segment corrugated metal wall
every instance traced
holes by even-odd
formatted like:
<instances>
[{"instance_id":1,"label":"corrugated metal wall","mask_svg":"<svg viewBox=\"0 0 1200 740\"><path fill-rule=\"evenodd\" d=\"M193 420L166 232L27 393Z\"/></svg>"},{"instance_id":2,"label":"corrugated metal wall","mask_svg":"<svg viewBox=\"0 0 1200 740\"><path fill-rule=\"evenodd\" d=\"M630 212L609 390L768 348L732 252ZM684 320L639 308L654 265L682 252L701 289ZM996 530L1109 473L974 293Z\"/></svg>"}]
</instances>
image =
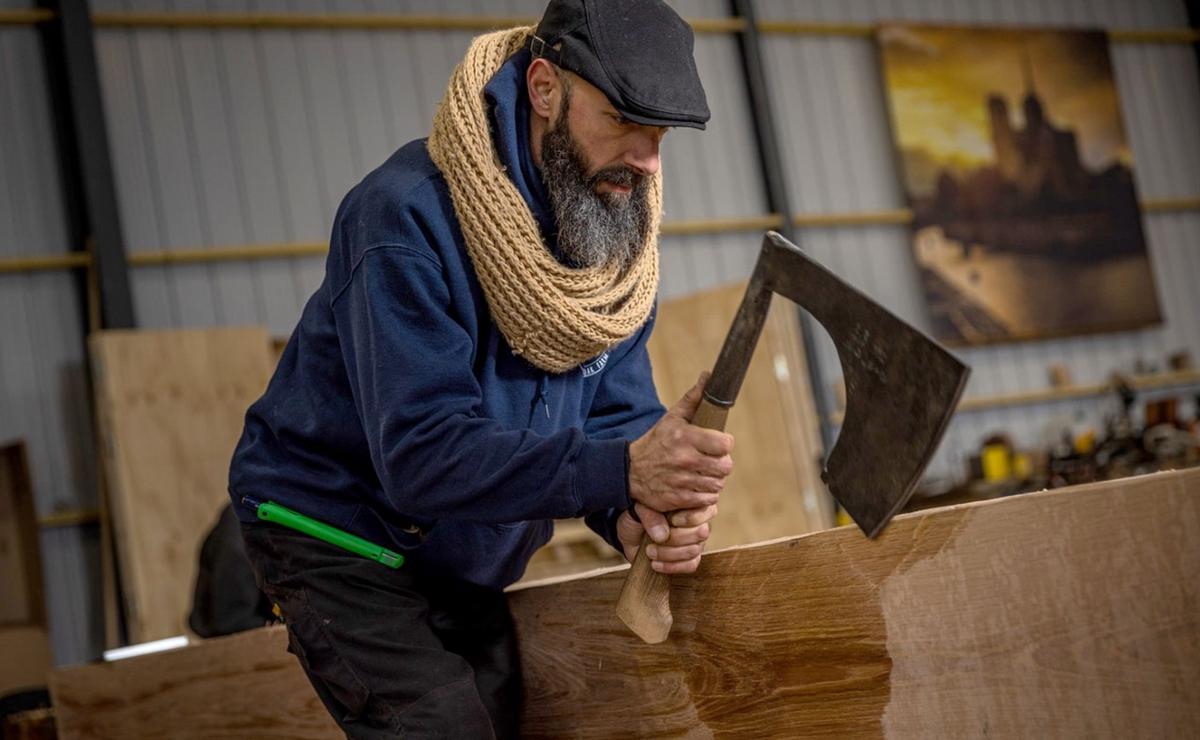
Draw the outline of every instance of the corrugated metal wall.
<instances>
[{"instance_id":1,"label":"corrugated metal wall","mask_svg":"<svg viewBox=\"0 0 1200 740\"><path fill-rule=\"evenodd\" d=\"M408 139L425 135L447 77L473 32L269 30L98 29L97 52L127 245L131 253L268 242L325 241L339 199L360 177ZM855 37L774 35L766 38L767 59L795 211L804 213L902 208L873 42ZM60 498L72 504L91 502L90 437L78 371L64 394L59 368L80 368L79 311L70 275L2 276L0 432L31 438L42 510ZM1143 331L963 351L976 370L968 394L1004 393L1045 386L1047 365L1064 362L1079 382L1100 380L1109 370L1184 347L1200 358L1196 280L1200 273L1200 213L1148 214L1146 223L1166 324ZM707 132L673 131L666 139L667 220L751 216L766 210L734 37L701 33L696 55L715 115ZM263 323L275 334L289 333L304 301L322 277L321 257L132 268L138 321L146 327ZM1117 44L1112 52L1142 198L1200 194L1200 85L1194 53L1184 45ZM0 137L0 203L14 218L0 218L0 254L63 250L62 234L35 31L3 28L0 32L0 125L26 138ZM1044 2L1031 0L759 0L763 19L870 22L884 19L1104 27L1183 27L1187 20L1181 0ZM803 230L802 241L824 263L917 325L927 324L904 226L869 226ZM544 0L93 0L96 11L288 12L539 15ZM668 298L747 276L758 247L757 234L664 237L662 295ZM955 472L983 435L993 429L1011 429L1027 440L1053 415L1097 417L1094 399L964 414L954 422L934 469ZM74 594L51 609L60 615L95 605L95 589L82 571L51 565L50 592ZM98 647L97 622L75 613L54 630L59 660L72 659ZM76 562L96 548L72 530L48 533L47 560ZM729 12L725 0L673 2L685 17L721 17ZM832 347L822 342L824 377L840 375ZM7 105L10 95L33 104Z\"/></svg>"},{"instance_id":2,"label":"corrugated metal wall","mask_svg":"<svg viewBox=\"0 0 1200 740\"><path fill-rule=\"evenodd\" d=\"M82 341L84 322L75 275L65 272L24 273L0 274L0 442L23 438L27 443L38 515L60 511L95 507L95 470ZM51 114L38 31L29 27L0 27L0 257L60 254L71 249L66 236ZM87 617L100 611L91 565L99 555L94 531L66 526L43 531L42 544L49 617L56 660L73 661L88 657L101 636L98 620ZM28 1L2 0L0 10L26 9Z\"/></svg>"}]
</instances>

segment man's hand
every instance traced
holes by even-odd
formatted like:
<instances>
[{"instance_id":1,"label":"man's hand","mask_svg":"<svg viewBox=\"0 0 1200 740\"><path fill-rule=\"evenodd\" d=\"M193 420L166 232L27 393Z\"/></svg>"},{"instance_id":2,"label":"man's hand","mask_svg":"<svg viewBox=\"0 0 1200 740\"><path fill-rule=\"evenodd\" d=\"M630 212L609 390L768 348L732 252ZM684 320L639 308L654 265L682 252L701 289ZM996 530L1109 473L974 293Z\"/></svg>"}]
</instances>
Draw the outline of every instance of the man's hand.
<instances>
[{"instance_id":1,"label":"man's hand","mask_svg":"<svg viewBox=\"0 0 1200 740\"><path fill-rule=\"evenodd\" d=\"M700 402L708 374L704 373L694 387L644 435L630 444L629 493L633 501L657 512L702 508L716 504L725 481L732 469L733 438L729 434L692 425L690 421ZM665 522L646 521L647 528L655 542L666 538ZM663 525L663 531L656 531L659 523Z\"/></svg>"},{"instance_id":2,"label":"man's hand","mask_svg":"<svg viewBox=\"0 0 1200 740\"><path fill-rule=\"evenodd\" d=\"M656 544L647 549L656 571L667 573L695 572L702 547L709 534L708 522L715 514L720 492L732 468L733 437L728 434L691 425L690 421L701 401L703 389L708 377L706 372L694 387L644 435L630 445L629 491L641 523L624 513L618 522L618 532L627 555L632 562L644 530ZM672 512L672 522L667 522L667 514Z\"/></svg>"},{"instance_id":3,"label":"man's hand","mask_svg":"<svg viewBox=\"0 0 1200 740\"><path fill-rule=\"evenodd\" d=\"M671 527L669 537L663 542L648 545L647 554L655 571L666 574L681 574L695 572L699 565L701 553L710 533L710 520L717 514L717 505L707 507L678 511L670 515L669 522ZM635 520L627 510L617 520L617 533L627 559L632 562L642 541L645 530L643 524ZM665 521L663 515L639 504L635 504L638 516L644 520Z\"/></svg>"}]
</instances>

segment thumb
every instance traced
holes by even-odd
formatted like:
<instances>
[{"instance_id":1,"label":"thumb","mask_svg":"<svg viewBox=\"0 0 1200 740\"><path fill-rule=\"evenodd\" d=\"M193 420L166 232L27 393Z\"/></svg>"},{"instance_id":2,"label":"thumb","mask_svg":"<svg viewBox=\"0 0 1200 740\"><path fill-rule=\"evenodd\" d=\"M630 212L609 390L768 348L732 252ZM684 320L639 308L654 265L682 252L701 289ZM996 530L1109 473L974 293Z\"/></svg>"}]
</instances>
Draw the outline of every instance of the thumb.
<instances>
[{"instance_id":1,"label":"thumb","mask_svg":"<svg viewBox=\"0 0 1200 740\"><path fill-rule=\"evenodd\" d=\"M694 415L702 399L704 388L711 374L709 371L701 372L698 382L671 408L668 413L690 421Z\"/></svg>"},{"instance_id":2,"label":"thumb","mask_svg":"<svg viewBox=\"0 0 1200 740\"><path fill-rule=\"evenodd\" d=\"M646 532L654 543L662 543L670 537L670 529L666 516L658 511L649 508L639 503L634 505L636 512Z\"/></svg>"}]
</instances>

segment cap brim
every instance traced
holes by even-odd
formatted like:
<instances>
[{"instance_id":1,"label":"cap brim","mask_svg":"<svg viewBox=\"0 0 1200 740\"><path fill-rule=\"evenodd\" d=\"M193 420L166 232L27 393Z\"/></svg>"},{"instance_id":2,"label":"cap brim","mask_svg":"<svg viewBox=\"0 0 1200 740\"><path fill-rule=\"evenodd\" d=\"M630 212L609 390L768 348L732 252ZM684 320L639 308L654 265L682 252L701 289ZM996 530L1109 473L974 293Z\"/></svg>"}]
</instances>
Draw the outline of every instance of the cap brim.
<instances>
[{"instance_id":1,"label":"cap brim","mask_svg":"<svg viewBox=\"0 0 1200 740\"><path fill-rule=\"evenodd\" d=\"M674 118L650 116L622 109L618 106L613 106L626 118L633 122L645 125L664 127L685 127L702 130L706 130L706 122L694 119Z\"/></svg>"}]
</instances>

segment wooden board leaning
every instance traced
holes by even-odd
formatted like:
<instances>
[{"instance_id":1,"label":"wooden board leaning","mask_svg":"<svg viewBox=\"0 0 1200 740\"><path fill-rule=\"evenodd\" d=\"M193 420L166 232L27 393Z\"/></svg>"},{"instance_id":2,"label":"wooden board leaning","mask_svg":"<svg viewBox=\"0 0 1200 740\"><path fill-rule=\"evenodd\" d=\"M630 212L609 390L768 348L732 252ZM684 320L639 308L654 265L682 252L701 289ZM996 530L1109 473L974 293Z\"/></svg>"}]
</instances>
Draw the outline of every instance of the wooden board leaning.
<instances>
[{"instance_id":1,"label":"wooden board leaning","mask_svg":"<svg viewBox=\"0 0 1200 740\"><path fill-rule=\"evenodd\" d=\"M91 335L89 342L97 398L98 424L105 453L104 467L119 561L129 640L141 642L184 633L194 587L198 547L226 500L229 462L241 432L246 409L264 390L272 367L266 330L261 328L151 331L105 331Z\"/></svg>"},{"instance_id":2,"label":"wooden board leaning","mask_svg":"<svg viewBox=\"0 0 1200 740\"><path fill-rule=\"evenodd\" d=\"M649 647L623 629L612 609L624 568L515 590L510 599L520 635L527 690L523 735L531 738L899 736L1169 737L1190 735L1200 724L1200 579L1200 471L1160 474L902 515L874 542L849 527L711 553L697 577L675 579L675 631L666 643ZM337 737L337 733L285 646L284 632L274 627L195 645L177 652L56 672L51 683L62 737Z\"/></svg>"}]
</instances>

